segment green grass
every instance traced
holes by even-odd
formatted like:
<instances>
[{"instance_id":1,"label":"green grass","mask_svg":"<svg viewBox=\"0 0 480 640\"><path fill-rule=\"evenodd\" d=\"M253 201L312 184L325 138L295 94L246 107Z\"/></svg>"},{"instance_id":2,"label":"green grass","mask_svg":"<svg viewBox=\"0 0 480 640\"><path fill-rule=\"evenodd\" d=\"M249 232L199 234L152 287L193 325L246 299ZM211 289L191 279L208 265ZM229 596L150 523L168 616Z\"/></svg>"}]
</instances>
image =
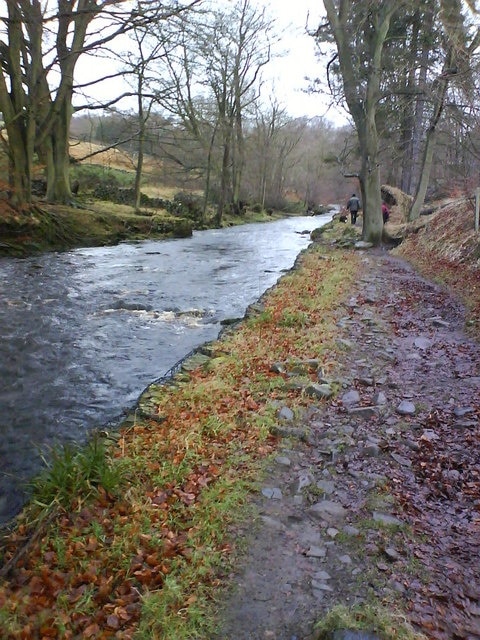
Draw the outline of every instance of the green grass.
<instances>
[{"instance_id":1,"label":"green grass","mask_svg":"<svg viewBox=\"0 0 480 640\"><path fill-rule=\"evenodd\" d=\"M318 640L328 640L336 630L362 631L374 633L383 640L426 640L425 636L416 632L408 623L403 615L377 605L366 604L349 608L342 605L336 606L325 615L316 625L317 635Z\"/></svg>"},{"instance_id":2,"label":"green grass","mask_svg":"<svg viewBox=\"0 0 480 640\"><path fill-rule=\"evenodd\" d=\"M48 458L44 457L46 469L31 482L34 503L46 508L55 502L67 508L81 495L84 499L101 487L108 493L115 493L119 491L125 477L121 465L112 462L108 456L104 440L95 435L85 446L68 444L53 450Z\"/></svg>"}]
</instances>

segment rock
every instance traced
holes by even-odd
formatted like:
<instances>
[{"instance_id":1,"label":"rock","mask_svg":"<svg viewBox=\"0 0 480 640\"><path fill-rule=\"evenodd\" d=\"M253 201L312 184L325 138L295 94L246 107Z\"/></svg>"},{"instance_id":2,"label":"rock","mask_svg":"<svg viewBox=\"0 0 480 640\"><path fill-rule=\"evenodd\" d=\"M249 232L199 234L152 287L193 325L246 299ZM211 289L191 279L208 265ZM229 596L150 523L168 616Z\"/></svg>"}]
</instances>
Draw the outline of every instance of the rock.
<instances>
[{"instance_id":1,"label":"rock","mask_svg":"<svg viewBox=\"0 0 480 640\"><path fill-rule=\"evenodd\" d=\"M333 523L341 521L345 519L348 511L340 504L334 501L324 500L311 506L309 510L309 514L314 517L324 520L330 523Z\"/></svg>"},{"instance_id":2,"label":"rock","mask_svg":"<svg viewBox=\"0 0 480 640\"><path fill-rule=\"evenodd\" d=\"M276 463L281 466L286 467L290 467L291 465L291 461L288 457L284 456L278 456L275 460Z\"/></svg>"},{"instance_id":3,"label":"rock","mask_svg":"<svg viewBox=\"0 0 480 640\"><path fill-rule=\"evenodd\" d=\"M285 525L278 520L274 518L267 516L263 515L259 517L264 524L272 529L282 531L286 529Z\"/></svg>"},{"instance_id":4,"label":"rock","mask_svg":"<svg viewBox=\"0 0 480 640\"><path fill-rule=\"evenodd\" d=\"M374 416L378 414L378 407L372 406L367 406L363 407L348 407L348 414L364 418L369 418Z\"/></svg>"},{"instance_id":5,"label":"rock","mask_svg":"<svg viewBox=\"0 0 480 640\"><path fill-rule=\"evenodd\" d=\"M307 442L309 439L309 433L308 428L304 427L300 428L291 427L280 425L273 425L270 430L273 435L275 435L286 438L292 438Z\"/></svg>"},{"instance_id":6,"label":"rock","mask_svg":"<svg viewBox=\"0 0 480 640\"><path fill-rule=\"evenodd\" d=\"M455 417L464 417L464 416L474 412L475 411L474 407L455 407L453 411Z\"/></svg>"},{"instance_id":7,"label":"rock","mask_svg":"<svg viewBox=\"0 0 480 640\"><path fill-rule=\"evenodd\" d=\"M431 346L431 342L429 339L422 337L416 337L414 341L414 346L422 350L426 350Z\"/></svg>"},{"instance_id":8,"label":"rock","mask_svg":"<svg viewBox=\"0 0 480 640\"><path fill-rule=\"evenodd\" d=\"M324 570L316 572L313 576L315 580L323 582L327 581L331 579L331 577L329 573Z\"/></svg>"},{"instance_id":9,"label":"rock","mask_svg":"<svg viewBox=\"0 0 480 640\"><path fill-rule=\"evenodd\" d=\"M331 640L380 640L380 637L372 632L359 631L341 630L336 630L331 636Z\"/></svg>"},{"instance_id":10,"label":"rock","mask_svg":"<svg viewBox=\"0 0 480 640\"><path fill-rule=\"evenodd\" d=\"M282 374L286 372L286 369L284 363L280 362L276 362L271 365L270 370L271 372L275 373Z\"/></svg>"},{"instance_id":11,"label":"rock","mask_svg":"<svg viewBox=\"0 0 480 640\"><path fill-rule=\"evenodd\" d=\"M398 561L401 557L399 553L395 548L391 547L388 547L384 549L384 554L390 562L394 562Z\"/></svg>"},{"instance_id":12,"label":"rock","mask_svg":"<svg viewBox=\"0 0 480 640\"><path fill-rule=\"evenodd\" d=\"M355 243L354 246L355 249L364 250L369 249L373 247L373 244L369 242L361 240Z\"/></svg>"},{"instance_id":13,"label":"rock","mask_svg":"<svg viewBox=\"0 0 480 640\"><path fill-rule=\"evenodd\" d=\"M327 550L323 547L311 546L306 550L304 555L307 557L321 558L325 558L327 554Z\"/></svg>"},{"instance_id":14,"label":"rock","mask_svg":"<svg viewBox=\"0 0 480 640\"><path fill-rule=\"evenodd\" d=\"M382 406L386 404L387 403L387 399L385 394L381 391L377 392L374 396L373 401L376 406Z\"/></svg>"},{"instance_id":15,"label":"rock","mask_svg":"<svg viewBox=\"0 0 480 640\"><path fill-rule=\"evenodd\" d=\"M366 446L361 450L361 454L365 457L373 457L375 458L380 456L381 452L381 450L379 446L375 444L372 443L367 446Z\"/></svg>"},{"instance_id":16,"label":"rock","mask_svg":"<svg viewBox=\"0 0 480 640\"><path fill-rule=\"evenodd\" d=\"M321 490L324 494L329 495L333 493L335 489L335 485L333 481L323 480L321 480L316 483L317 488Z\"/></svg>"},{"instance_id":17,"label":"rock","mask_svg":"<svg viewBox=\"0 0 480 640\"><path fill-rule=\"evenodd\" d=\"M329 384L322 384L310 383L305 389L305 393L310 396L319 398L323 398L328 399L333 395L333 391Z\"/></svg>"},{"instance_id":18,"label":"rock","mask_svg":"<svg viewBox=\"0 0 480 640\"><path fill-rule=\"evenodd\" d=\"M351 536L356 536L360 535L360 530L352 525L347 525L342 528L344 534Z\"/></svg>"},{"instance_id":19,"label":"rock","mask_svg":"<svg viewBox=\"0 0 480 640\"><path fill-rule=\"evenodd\" d=\"M415 415L416 411L415 405L411 401L405 400L404 400L397 406L396 411L401 415Z\"/></svg>"},{"instance_id":20,"label":"rock","mask_svg":"<svg viewBox=\"0 0 480 640\"><path fill-rule=\"evenodd\" d=\"M436 317L430 318L430 322L435 326L444 328L448 328L450 327L450 323L444 320L440 317L438 316L434 316Z\"/></svg>"},{"instance_id":21,"label":"rock","mask_svg":"<svg viewBox=\"0 0 480 640\"><path fill-rule=\"evenodd\" d=\"M412 467L412 462L407 458L395 453L391 453L391 455L392 459L402 466L408 467Z\"/></svg>"},{"instance_id":22,"label":"rock","mask_svg":"<svg viewBox=\"0 0 480 640\"><path fill-rule=\"evenodd\" d=\"M362 377L358 379L358 383L364 386L374 386L374 379L370 377Z\"/></svg>"},{"instance_id":23,"label":"rock","mask_svg":"<svg viewBox=\"0 0 480 640\"><path fill-rule=\"evenodd\" d=\"M338 558L339 562L340 562L345 565L353 563L351 558L348 554L344 554Z\"/></svg>"},{"instance_id":24,"label":"rock","mask_svg":"<svg viewBox=\"0 0 480 640\"><path fill-rule=\"evenodd\" d=\"M315 580L312 580L312 588L316 590L327 591L332 592L333 588L326 584Z\"/></svg>"},{"instance_id":25,"label":"rock","mask_svg":"<svg viewBox=\"0 0 480 640\"><path fill-rule=\"evenodd\" d=\"M356 389L353 389L343 394L341 400L344 406L350 406L358 404L360 401L360 395Z\"/></svg>"},{"instance_id":26,"label":"rock","mask_svg":"<svg viewBox=\"0 0 480 640\"><path fill-rule=\"evenodd\" d=\"M279 410L278 414L278 418L281 420L290 422L294 420L294 412L288 407L284 406Z\"/></svg>"},{"instance_id":27,"label":"rock","mask_svg":"<svg viewBox=\"0 0 480 640\"><path fill-rule=\"evenodd\" d=\"M281 500L283 497L281 490L278 488L272 488L266 487L262 489L262 495L268 499Z\"/></svg>"},{"instance_id":28,"label":"rock","mask_svg":"<svg viewBox=\"0 0 480 640\"><path fill-rule=\"evenodd\" d=\"M391 515L378 512L373 512L373 520L380 523L385 525L396 526L402 526L403 522L399 519Z\"/></svg>"},{"instance_id":29,"label":"rock","mask_svg":"<svg viewBox=\"0 0 480 640\"><path fill-rule=\"evenodd\" d=\"M304 473L303 473L299 476L298 481L296 492L299 493L302 489L306 487L311 486L314 480L312 475L310 473L306 472Z\"/></svg>"}]
</instances>

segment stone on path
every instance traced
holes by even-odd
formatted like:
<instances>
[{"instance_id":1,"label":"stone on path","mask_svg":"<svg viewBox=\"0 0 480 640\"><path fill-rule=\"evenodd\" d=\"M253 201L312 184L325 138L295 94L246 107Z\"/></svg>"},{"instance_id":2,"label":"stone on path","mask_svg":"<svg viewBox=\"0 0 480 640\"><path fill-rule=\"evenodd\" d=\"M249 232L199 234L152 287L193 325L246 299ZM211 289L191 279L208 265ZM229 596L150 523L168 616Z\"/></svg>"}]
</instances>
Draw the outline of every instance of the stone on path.
<instances>
[{"instance_id":1,"label":"stone on path","mask_svg":"<svg viewBox=\"0 0 480 640\"><path fill-rule=\"evenodd\" d=\"M281 500L283 497L281 490L278 488L272 488L266 487L262 489L262 495L267 498L270 499L277 500Z\"/></svg>"},{"instance_id":2,"label":"stone on path","mask_svg":"<svg viewBox=\"0 0 480 640\"><path fill-rule=\"evenodd\" d=\"M427 350L431 345L431 341L427 338L423 337L416 337L414 341L414 345L419 349L423 350Z\"/></svg>"},{"instance_id":3,"label":"stone on path","mask_svg":"<svg viewBox=\"0 0 480 640\"><path fill-rule=\"evenodd\" d=\"M343 394L341 399L344 406L350 406L358 404L360 401L360 395L356 389L352 389Z\"/></svg>"},{"instance_id":4,"label":"stone on path","mask_svg":"<svg viewBox=\"0 0 480 640\"><path fill-rule=\"evenodd\" d=\"M401 415L415 415L416 410L415 405L411 401L403 400L397 407L396 411Z\"/></svg>"},{"instance_id":5,"label":"stone on path","mask_svg":"<svg viewBox=\"0 0 480 640\"><path fill-rule=\"evenodd\" d=\"M333 391L329 384L320 384L312 383L305 388L305 392L307 395L319 398L324 398L328 399L333 395Z\"/></svg>"},{"instance_id":6,"label":"stone on path","mask_svg":"<svg viewBox=\"0 0 480 640\"><path fill-rule=\"evenodd\" d=\"M344 520L347 514L347 510L339 503L329 500L325 500L315 504L310 507L309 512L313 517L319 518L325 520L330 523L332 523Z\"/></svg>"},{"instance_id":7,"label":"stone on path","mask_svg":"<svg viewBox=\"0 0 480 640\"><path fill-rule=\"evenodd\" d=\"M386 514L378 512L373 512L373 520L382 524L387 525L401 526L404 524L401 520L390 514Z\"/></svg>"}]
</instances>

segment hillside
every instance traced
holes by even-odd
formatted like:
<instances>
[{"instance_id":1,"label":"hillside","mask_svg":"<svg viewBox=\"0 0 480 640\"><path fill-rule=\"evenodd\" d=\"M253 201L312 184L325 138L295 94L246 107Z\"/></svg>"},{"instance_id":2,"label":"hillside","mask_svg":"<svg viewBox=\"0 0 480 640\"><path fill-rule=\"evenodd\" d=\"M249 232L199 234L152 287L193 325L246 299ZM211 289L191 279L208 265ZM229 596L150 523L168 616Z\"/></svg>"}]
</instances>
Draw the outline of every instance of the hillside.
<instances>
[{"instance_id":1,"label":"hillside","mask_svg":"<svg viewBox=\"0 0 480 640\"><path fill-rule=\"evenodd\" d=\"M474 231L474 204L471 199L458 199L447 203L437 209L435 213L422 217L408 228L404 240L392 253L407 259L426 277L436 282L443 282L467 305L470 314L469 325L475 332L480 333L480 234Z\"/></svg>"}]
</instances>

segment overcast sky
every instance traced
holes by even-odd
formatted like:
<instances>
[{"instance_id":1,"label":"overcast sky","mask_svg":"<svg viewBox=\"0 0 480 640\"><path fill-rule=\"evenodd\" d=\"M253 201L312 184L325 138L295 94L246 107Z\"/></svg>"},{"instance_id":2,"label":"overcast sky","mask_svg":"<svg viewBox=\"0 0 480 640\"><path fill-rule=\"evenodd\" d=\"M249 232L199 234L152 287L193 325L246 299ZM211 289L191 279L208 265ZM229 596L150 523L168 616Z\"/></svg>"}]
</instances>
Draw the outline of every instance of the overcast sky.
<instances>
[{"instance_id":1,"label":"overcast sky","mask_svg":"<svg viewBox=\"0 0 480 640\"><path fill-rule=\"evenodd\" d=\"M264 70L264 79L273 85L272 91L280 105L285 107L290 116L295 117L305 116L309 117L322 116L336 124L345 124L346 118L342 111L329 109L329 97L316 94L307 94L308 82L305 77L324 77L326 60L316 59L314 39L306 33L306 27L315 28L319 24L323 11L323 4L321 0L250 0L260 8L266 7L266 17L275 20L281 39L275 46L274 53L278 55ZM92 79L92 68L96 77L101 69L102 75L109 72L109 61L80 57L77 67L77 80L81 82ZM115 91L122 90L117 79L114 83L96 88L98 100L103 100L112 96L112 85ZM136 108L133 100L127 103L121 102L119 108ZM229 3L233 0L212 0L220 5ZM78 103L82 101L79 97Z\"/></svg>"},{"instance_id":2,"label":"overcast sky","mask_svg":"<svg viewBox=\"0 0 480 640\"><path fill-rule=\"evenodd\" d=\"M285 103L291 116L298 117L305 115L310 117L317 116L323 116L335 122L344 122L345 118L342 114L332 111L328 111L328 97L306 93L308 82L305 77L324 77L326 61L315 58L315 46L314 39L306 33L306 28L314 29L318 25L324 12L322 0L254 0L259 6L265 6L269 15L276 19L282 31L282 40L277 49L285 51L285 55L273 62L268 73L273 78L275 85L275 92L281 102Z\"/></svg>"}]
</instances>

